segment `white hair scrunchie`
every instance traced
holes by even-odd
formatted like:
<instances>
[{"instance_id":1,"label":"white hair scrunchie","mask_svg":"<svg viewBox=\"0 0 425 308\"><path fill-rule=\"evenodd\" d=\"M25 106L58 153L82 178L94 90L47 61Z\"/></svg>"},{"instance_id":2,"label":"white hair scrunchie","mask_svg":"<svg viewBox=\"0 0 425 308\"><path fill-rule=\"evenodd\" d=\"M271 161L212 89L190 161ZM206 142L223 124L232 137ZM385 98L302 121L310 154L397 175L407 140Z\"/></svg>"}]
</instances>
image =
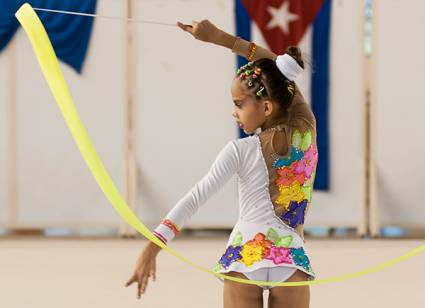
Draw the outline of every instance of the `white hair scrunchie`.
<instances>
[{"instance_id":1,"label":"white hair scrunchie","mask_svg":"<svg viewBox=\"0 0 425 308\"><path fill-rule=\"evenodd\" d=\"M282 54L284 55L279 55L276 59L276 64L281 73L287 78L292 81L294 81L298 75L302 73L303 69L297 62L293 57L288 54Z\"/></svg>"}]
</instances>

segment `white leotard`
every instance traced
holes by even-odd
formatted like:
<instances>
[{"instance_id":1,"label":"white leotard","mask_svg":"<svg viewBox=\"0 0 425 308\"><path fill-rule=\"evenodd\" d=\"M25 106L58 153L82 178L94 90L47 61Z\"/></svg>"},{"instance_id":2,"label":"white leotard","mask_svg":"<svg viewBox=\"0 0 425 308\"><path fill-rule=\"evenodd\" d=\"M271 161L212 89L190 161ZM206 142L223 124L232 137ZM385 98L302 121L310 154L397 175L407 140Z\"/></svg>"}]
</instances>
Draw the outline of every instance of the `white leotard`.
<instances>
[{"instance_id":1,"label":"white leotard","mask_svg":"<svg viewBox=\"0 0 425 308\"><path fill-rule=\"evenodd\" d=\"M236 174L238 182L239 210L239 217L229 237L224 253L213 268L215 272L223 273L231 271L250 272L262 268L283 266L298 269L309 274L309 279L314 279L315 275L306 252L302 229L307 211L310 204L318 155L317 150L314 117L305 106L301 105L291 113L295 116L285 123L277 126L275 131L266 131L240 139L230 141L221 149L207 174L191 188L184 197L180 199L155 229L153 233L167 244L173 239L187 222L205 202ZM280 136L282 148L286 148L285 155L276 154L274 135Z\"/></svg>"}]
</instances>

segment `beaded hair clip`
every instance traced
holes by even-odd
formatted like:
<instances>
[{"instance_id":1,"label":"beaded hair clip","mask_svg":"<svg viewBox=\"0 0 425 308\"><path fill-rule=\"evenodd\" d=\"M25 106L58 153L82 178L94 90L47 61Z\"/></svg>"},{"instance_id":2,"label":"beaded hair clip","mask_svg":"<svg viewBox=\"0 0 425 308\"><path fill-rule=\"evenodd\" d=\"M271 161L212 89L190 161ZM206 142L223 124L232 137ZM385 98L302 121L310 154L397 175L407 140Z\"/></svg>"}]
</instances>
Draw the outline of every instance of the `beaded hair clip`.
<instances>
[{"instance_id":1,"label":"beaded hair clip","mask_svg":"<svg viewBox=\"0 0 425 308\"><path fill-rule=\"evenodd\" d=\"M256 96L261 97L263 96L263 91L266 89L260 80L261 70L261 68L257 67L253 67L253 62L251 61L241 67L237 70L237 74L241 80L247 80L247 84L249 88L253 87L256 79L260 82L260 87L258 91L256 92Z\"/></svg>"},{"instance_id":2,"label":"beaded hair clip","mask_svg":"<svg viewBox=\"0 0 425 308\"><path fill-rule=\"evenodd\" d=\"M294 87L292 83L288 85L287 89L293 96L294 94L295 88Z\"/></svg>"}]
</instances>

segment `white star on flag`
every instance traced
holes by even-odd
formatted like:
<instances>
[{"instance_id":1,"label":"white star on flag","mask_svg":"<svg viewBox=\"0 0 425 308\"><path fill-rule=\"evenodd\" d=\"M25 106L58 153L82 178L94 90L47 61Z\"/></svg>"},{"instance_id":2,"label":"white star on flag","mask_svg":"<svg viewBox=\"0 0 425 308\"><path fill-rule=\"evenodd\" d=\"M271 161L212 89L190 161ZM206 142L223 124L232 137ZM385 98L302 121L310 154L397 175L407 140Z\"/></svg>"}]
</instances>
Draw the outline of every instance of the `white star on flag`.
<instances>
[{"instance_id":1,"label":"white star on flag","mask_svg":"<svg viewBox=\"0 0 425 308\"><path fill-rule=\"evenodd\" d=\"M289 23L298 19L298 15L294 14L292 14L289 10L289 1L285 1L280 8L275 8L271 6L267 7L268 11L272 16L272 18L267 25L267 29L270 29L276 27L280 27L285 34L289 34Z\"/></svg>"}]
</instances>

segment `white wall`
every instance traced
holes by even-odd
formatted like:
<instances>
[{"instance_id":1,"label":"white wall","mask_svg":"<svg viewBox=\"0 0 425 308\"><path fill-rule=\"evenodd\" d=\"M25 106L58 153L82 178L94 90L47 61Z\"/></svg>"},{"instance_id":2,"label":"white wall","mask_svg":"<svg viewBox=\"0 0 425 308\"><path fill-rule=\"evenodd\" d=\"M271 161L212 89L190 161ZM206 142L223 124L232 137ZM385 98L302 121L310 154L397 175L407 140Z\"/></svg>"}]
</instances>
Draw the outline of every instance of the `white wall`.
<instances>
[{"instance_id":1,"label":"white wall","mask_svg":"<svg viewBox=\"0 0 425 308\"><path fill-rule=\"evenodd\" d=\"M331 66L329 119L330 149L329 153L330 167L330 190L326 192L314 190L311 205L305 226L325 225L348 226L357 226L362 219L362 186L363 142L363 120L362 116L364 100L363 96L362 27L362 1L340 0L332 2L331 29Z\"/></svg>"},{"instance_id":2,"label":"white wall","mask_svg":"<svg viewBox=\"0 0 425 308\"><path fill-rule=\"evenodd\" d=\"M217 154L227 141L238 138L238 129L231 115L233 102L230 93L230 86L236 66L235 57L229 50L194 40L189 34L176 27L151 26L143 24L137 27L138 49L139 59L137 65L139 97L138 102L138 153L141 177L139 203L139 217L150 226L156 226L163 217L187 191L206 174ZM174 0L156 1L136 1L136 18L174 23L178 20L185 23L208 18L220 27L234 33L233 1L182 1ZM186 226L229 227L236 221L238 212L237 187L235 175L224 188L206 202Z\"/></svg>"},{"instance_id":3,"label":"white wall","mask_svg":"<svg viewBox=\"0 0 425 308\"><path fill-rule=\"evenodd\" d=\"M229 50L197 41L177 28L144 24L136 24L137 60L134 64L136 69L137 151L140 177L137 215L152 229L186 192L205 175L219 151L228 140L238 138L238 129L231 117L232 103L230 93L230 84L235 68L235 57ZM63 225L100 223L118 226L120 219L97 186L79 153L42 76L29 43L21 30L17 35L18 137L18 157L19 221L23 224ZM407 7L396 1L380 1L378 34L380 39L375 50L379 50L378 72L379 114L377 120L379 170L382 181L380 201L388 210L383 221L424 221L414 204L421 205L418 191L423 175L413 171L423 170L424 164L419 158L416 164L408 165L400 162L425 154L420 139L425 136L423 126L419 126L421 113L412 110L423 106L424 97L421 89L424 77L424 44L413 37L394 43L393 37L401 38L420 21L420 9L407 11ZM331 47L330 168L331 191L327 192L315 191L305 227L318 225L357 226L362 219L363 110L362 1L339 0L333 2ZM125 87L125 26L123 21L96 19L83 75L79 76L63 63L65 75L84 123L112 178L122 193L123 170ZM186 23L206 17L228 32L234 32L233 1L211 1L148 0L135 2L136 18L174 23L178 20ZM208 201L188 223L186 227L232 227L238 215L236 176L225 187ZM0 61L0 223L4 223L7 185L5 177L6 152L7 60L6 53L1 53ZM124 1L103 0L98 3L98 14L117 16L125 16ZM411 58L396 62L392 61L401 54L404 43L408 45ZM394 70L416 82L405 92L406 83L394 74ZM400 138L407 135L408 147L394 146L393 135ZM408 111L399 107L402 100L413 107ZM404 174L415 175L411 181L399 180ZM419 9L423 2L410 0ZM409 129L398 129L405 122ZM395 22L397 16L404 22Z\"/></svg>"},{"instance_id":4,"label":"white wall","mask_svg":"<svg viewBox=\"0 0 425 308\"><path fill-rule=\"evenodd\" d=\"M92 222L118 226L119 218L98 187L80 155L78 150L69 132L43 77L27 37L21 29L16 38L17 75L18 153L18 210L19 223L23 225L36 225L40 223L44 225L88 224ZM85 126L106 166L118 187L122 190L122 175L124 116L123 112L124 100L123 66L124 60L124 23L119 21L107 21L98 18L94 25L93 36L82 76L76 74L67 65L62 63L62 68ZM124 14L123 6L119 1L99 1L98 13L107 15ZM5 53L0 56L5 62ZM1 70L4 75L4 65Z\"/></svg>"},{"instance_id":5,"label":"white wall","mask_svg":"<svg viewBox=\"0 0 425 308\"><path fill-rule=\"evenodd\" d=\"M425 148L424 144L425 134L424 116L425 110L425 42L424 37L425 21L424 16L425 2L420 0L409 0L403 1L388 0L376 2L375 24L376 40L372 50L376 61L376 72L377 110L375 125L376 131L376 156L378 172L378 197L380 220L382 224L413 224L424 225L425 216L422 186L425 181Z\"/></svg>"},{"instance_id":6,"label":"white wall","mask_svg":"<svg viewBox=\"0 0 425 308\"><path fill-rule=\"evenodd\" d=\"M3 52L0 57L0 126L0 224L4 223L7 217L7 171L7 155L8 133L8 121L7 117L8 109L8 68L9 58L7 52Z\"/></svg>"},{"instance_id":7,"label":"white wall","mask_svg":"<svg viewBox=\"0 0 425 308\"><path fill-rule=\"evenodd\" d=\"M208 170L218 152L228 140L237 138L238 130L231 118L232 103L230 93L230 82L235 69L234 56L211 45L200 44L176 27L164 27L146 24L137 24L136 36L139 57L136 62L138 94L136 108L138 115L138 155L140 174L139 216L143 222L154 227L165 214ZM18 150L19 223L23 225L42 223L47 226L75 225L101 223L118 226L120 219L97 186L78 151L42 76L30 45L22 30L17 36ZM96 19L84 71L82 76L76 74L63 63L62 66L80 115L99 153L118 188L123 192L123 170L125 87L125 22L101 19ZM174 22L179 18L186 23L189 10L194 13L189 16L194 19L203 17L206 10L211 18L224 28L233 31L233 19L232 4L227 1L173 1L135 1L136 18ZM208 201L208 206L190 223L218 226L230 226L237 217L238 211L235 176L224 189ZM102 15L125 16L125 2L104 0L99 2L97 13ZM7 60L3 52L1 71L4 77ZM216 84L216 91L209 91L211 84ZM225 216L218 214L224 209L229 210ZM1 191L1 198L5 201L5 192Z\"/></svg>"}]
</instances>

